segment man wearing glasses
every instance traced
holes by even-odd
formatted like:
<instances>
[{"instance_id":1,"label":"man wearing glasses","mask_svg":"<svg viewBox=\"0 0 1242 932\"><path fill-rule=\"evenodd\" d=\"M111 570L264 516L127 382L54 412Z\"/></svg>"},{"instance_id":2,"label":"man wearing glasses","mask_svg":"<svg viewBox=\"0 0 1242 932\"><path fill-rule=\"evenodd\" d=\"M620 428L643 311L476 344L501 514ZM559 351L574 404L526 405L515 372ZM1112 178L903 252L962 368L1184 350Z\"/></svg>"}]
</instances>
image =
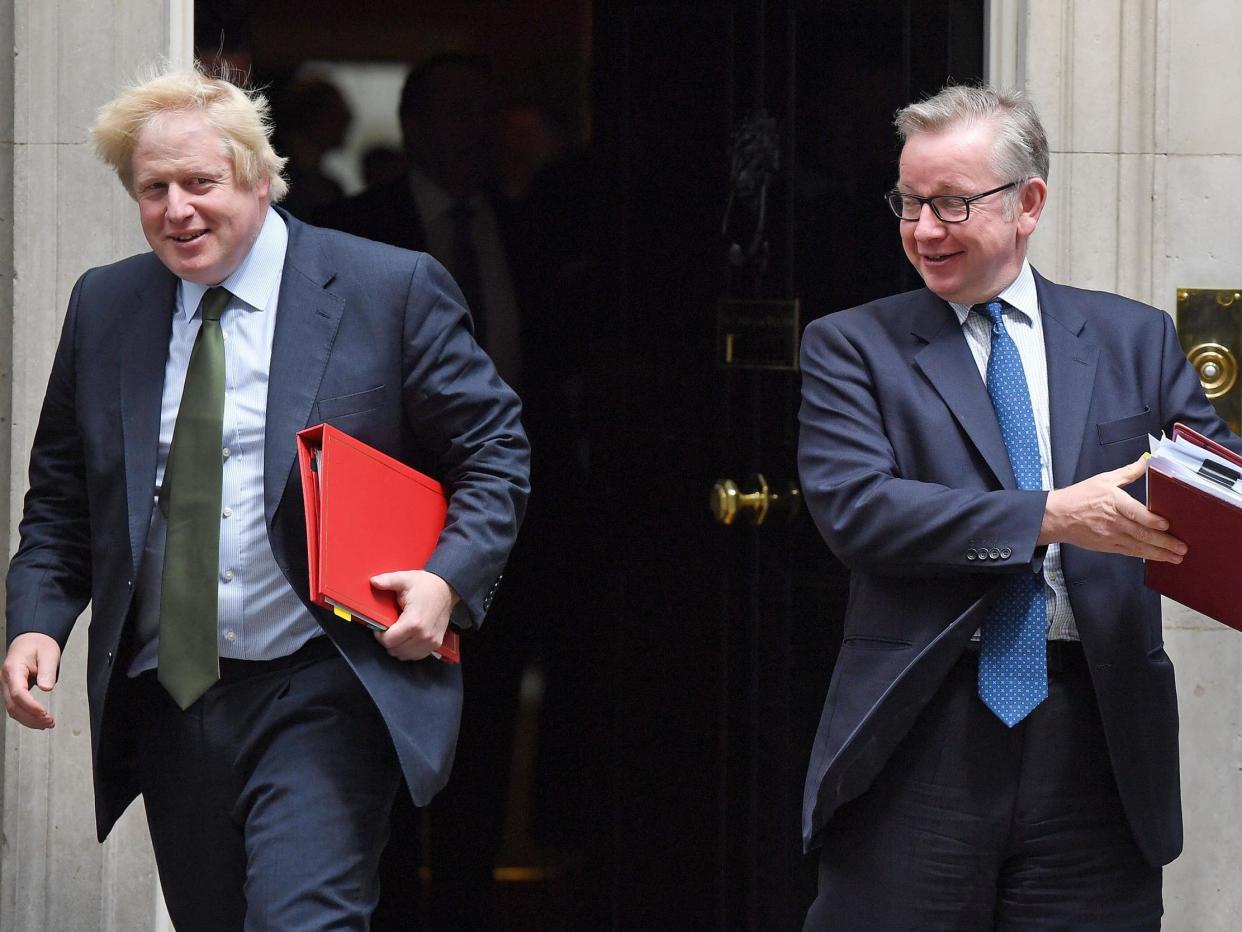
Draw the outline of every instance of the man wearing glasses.
<instances>
[{"instance_id":1,"label":"man wearing glasses","mask_svg":"<svg viewBox=\"0 0 1242 932\"><path fill-rule=\"evenodd\" d=\"M1142 503L1146 439L1181 422L1237 450L1242 447L1211 408L1165 313L1118 296L1055 285L1031 269L1025 254L1047 200L1049 153L1045 133L1029 100L985 87L951 87L896 114L902 148L897 186L887 197L909 259L927 287L822 318L809 325L803 341L800 466L804 495L822 535L853 573L843 641L811 757L805 797L804 842L820 851L819 895L807 918L807 929L1158 928L1162 911L1161 870L1182 848L1173 670L1162 645L1159 596L1143 586L1143 559L1179 562L1186 549Z\"/></svg>"}]
</instances>

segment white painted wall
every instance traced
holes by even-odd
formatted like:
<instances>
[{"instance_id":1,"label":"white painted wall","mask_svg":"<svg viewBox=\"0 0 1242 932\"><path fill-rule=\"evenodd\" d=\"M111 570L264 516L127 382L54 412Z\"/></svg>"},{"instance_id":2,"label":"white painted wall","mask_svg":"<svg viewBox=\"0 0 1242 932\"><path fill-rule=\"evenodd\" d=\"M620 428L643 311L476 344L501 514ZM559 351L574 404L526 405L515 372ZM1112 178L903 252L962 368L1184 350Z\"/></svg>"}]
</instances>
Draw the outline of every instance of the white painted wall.
<instances>
[{"instance_id":1,"label":"white painted wall","mask_svg":"<svg viewBox=\"0 0 1242 932\"><path fill-rule=\"evenodd\" d=\"M0 415L9 423L3 434L3 474L11 491L0 511L9 548L15 546L30 445L66 303L74 280L87 268L145 249L132 201L94 156L86 134L95 110L143 65L165 58L188 61L193 0L0 0L0 36L12 38L0 63L0 371ZM60 679L51 700L58 726L50 732L31 732L6 720L0 727L3 744L3 803L0 821L0 925L6 930L115 930L119 932L166 927L141 806L132 807L103 847L95 841L84 678L86 618L69 641Z\"/></svg>"}]
</instances>

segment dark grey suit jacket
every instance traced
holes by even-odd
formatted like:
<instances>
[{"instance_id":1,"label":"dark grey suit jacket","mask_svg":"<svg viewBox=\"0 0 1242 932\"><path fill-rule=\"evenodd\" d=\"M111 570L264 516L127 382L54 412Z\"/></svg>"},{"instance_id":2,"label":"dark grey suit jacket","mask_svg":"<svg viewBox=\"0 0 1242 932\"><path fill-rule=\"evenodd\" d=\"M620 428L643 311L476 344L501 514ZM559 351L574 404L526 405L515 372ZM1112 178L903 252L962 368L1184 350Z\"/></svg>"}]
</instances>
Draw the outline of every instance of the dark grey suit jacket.
<instances>
[{"instance_id":1,"label":"dark grey suit jacket","mask_svg":"<svg viewBox=\"0 0 1242 932\"><path fill-rule=\"evenodd\" d=\"M309 604L303 504L295 461L295 431L323 420L440 479L451 494L447 525L427 568L446 580L462 599L454 620L466 626L482 623L520 523L528 493L528 446L520 421L520 403L473 340L462 294L442 267L428 256L305 225L282 212L290 232L269 374L264 470L265 511L273 553L293 588ZM163 380L177 280L151 252L84 273L73 290L34 443L20 542L8 573L7 637L41 631L64 645L79 614L91 603L87 670L98 830L101 840L137 792L128 752L135 715L121 697L135 584L151 518ZM366 629L311 609L371 695L387 723L413 799L424 805L448 779L460 716L460 669L435 661L401 663L389 657Z\"/></svg>"},{"instance_id":2,"label":"dark grey suit jacket","mask_svg":"<svg viewBox=\"0 0 1242 932\"><path fill-rule=\"evenodd\" d=\"M799 460L804 496L822 535L852 573L842 650L832 677L811 758L804 799L803 842L810 848L834 811L868 787L964 649L1004 576L1043 562L1037 540L1047 493L1017 491L992 404L955 315L946 303L924 288L822 318L807 327L801 355L804 379ZM1121 297L1056 285L1036 275L1048 365L1053 472L1057 489L1135 461L1147 448L1147 435L1168 431L1179 421L1242 452L1242 444L1215 414L1181 349L1169 315ZM1171 861L1181 849L1177 710L1172 667L1163 647L1159 596L1143 586L1143 561L1063 545L1062 566L1098 700L1122 802L1140 848L1153 866ZM970 559L981 547L1007 554L995 560ZM1138 483L1126 490L1142 501L1146 488Z\"/></svg>"}]
</instances>

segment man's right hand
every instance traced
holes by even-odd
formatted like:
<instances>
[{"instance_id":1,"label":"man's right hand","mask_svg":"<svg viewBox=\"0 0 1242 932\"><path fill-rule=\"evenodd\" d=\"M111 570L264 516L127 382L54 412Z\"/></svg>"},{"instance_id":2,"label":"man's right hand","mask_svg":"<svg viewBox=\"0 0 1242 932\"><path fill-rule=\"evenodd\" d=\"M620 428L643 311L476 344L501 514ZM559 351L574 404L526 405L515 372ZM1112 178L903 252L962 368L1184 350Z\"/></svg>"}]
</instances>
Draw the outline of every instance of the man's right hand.
<instances>
[{"instance_id":1,"label":"man's right hand","mask_svg":"<svg viewBox=\"0 0 1242 932\"><path fill-rule=\"evenodd\" d=\"M1151 512L1121 488L1144 476L1147 458L1142 457L1132 464L1094 476L1068 487L1049 492L1038 541L1040 545L1062 542L1093 550L1120 554L1165 562L1180 563L1188 547L1167 532L1169 521Z\"/></svg>"},{"instance_id":2,"label":"man's right hand","mask_svg":"<svg viewBox=\"0 0 1242 932\"><path fill-rule=\"evenodd\" d=\"M56 640L44 634L28 632L14 638L0 672L0 686L2 686L6 710L11 718L30 728L45 729L53 727L55 723L52 715L32 694L31 687L36 685L45 693L50 692L56 683L61 655L60 647Z\"/></svg>"}]
</instances>

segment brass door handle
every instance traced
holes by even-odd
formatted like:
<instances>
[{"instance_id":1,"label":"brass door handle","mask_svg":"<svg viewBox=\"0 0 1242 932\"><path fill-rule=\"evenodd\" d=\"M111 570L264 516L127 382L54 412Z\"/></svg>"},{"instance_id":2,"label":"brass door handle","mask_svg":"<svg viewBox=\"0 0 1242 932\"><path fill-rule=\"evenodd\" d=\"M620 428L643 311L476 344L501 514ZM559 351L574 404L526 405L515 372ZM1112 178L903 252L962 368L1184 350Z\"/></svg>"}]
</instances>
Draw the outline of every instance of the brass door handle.
<instances>
[{"instance_id":1,"label":"brass door handle","mask_svg":"<svg viewBox=\"0 0 1242 932\"><path fill-rule=\"evenodd\" d=\"M773 488L762 474L755 474L750 481L751 489L744 491L732 479L719 479L713 486L710 502L711 511L718 522L727 526L734 523L739 513L744 512L754 526L762 525L773 512L780 512L791 518L798 510L800 503L800 491L796 485L789 483L783 488Z\"/></svg>"}]
</instances>

